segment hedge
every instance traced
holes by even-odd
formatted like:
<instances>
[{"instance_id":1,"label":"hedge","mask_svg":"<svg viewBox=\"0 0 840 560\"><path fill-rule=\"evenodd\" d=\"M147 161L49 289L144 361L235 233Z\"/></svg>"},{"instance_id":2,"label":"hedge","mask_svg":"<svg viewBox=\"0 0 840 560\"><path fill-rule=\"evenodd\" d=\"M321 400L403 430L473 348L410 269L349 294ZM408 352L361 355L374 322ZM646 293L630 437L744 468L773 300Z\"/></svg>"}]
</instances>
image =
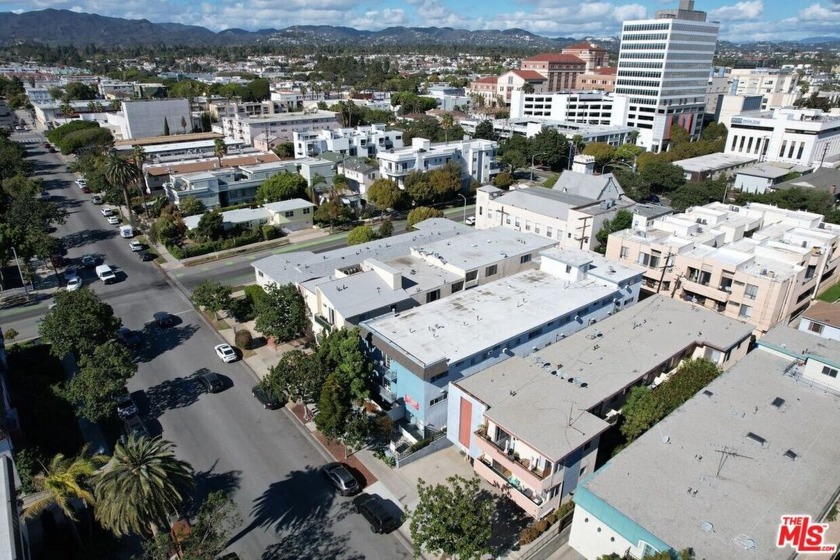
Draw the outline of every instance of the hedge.
<instances>
[{"instance_id":1,"label":"hedge","mask_svg":"<svg viewBox=\"0 0 840 560\"><path fill-rule=\"evenodd\" d=\"M570 500L561 505L552 513L541 519L533 522L520 531L519 545L529 544L538 538L542 534L548 530L554 523L563 518L574 509L574 503Z\"/></svg>"}]
</instances>

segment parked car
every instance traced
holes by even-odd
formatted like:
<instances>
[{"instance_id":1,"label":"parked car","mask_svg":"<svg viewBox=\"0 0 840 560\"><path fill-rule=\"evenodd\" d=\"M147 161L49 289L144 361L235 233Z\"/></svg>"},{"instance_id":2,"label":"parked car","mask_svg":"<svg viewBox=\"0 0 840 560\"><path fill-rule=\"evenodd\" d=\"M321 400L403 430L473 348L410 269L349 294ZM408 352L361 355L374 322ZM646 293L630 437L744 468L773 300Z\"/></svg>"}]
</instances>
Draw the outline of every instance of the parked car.
<instances>
[{"instance_id":1,"label":"parked car","mask_svg":"<svg viewBox=\"0 0 840 560\"><path fill-rule=\"evenodd\" d=\"M142 337L139 332L130 330L126 327L122 327L117 331L116 336L117 340L129 348L136 348L142 345Z\"/></svg>"},{"instance_id":2,"label":"parked car","mask_svg":"<svg viewBox=\"0 0 840 560\"><path fill-rule=\"evenodd\" d=\"M91 192L90 189L86 186L85 186L81 188L81 192L84 194L88 194Z\"/></svg>"},{"instance_id":3,"label":"parked car","mask_svg":"<svg viewBox=\"0 0 840 560\"><path fill-rule=\"evenodd\" d=\"M81 288L83 284L82 278L76 276L68 280L66 287L67 291L75 291Z\"/></svg>"},{"instance_id":4,"label":"parked car","mask_svg":"<svg viewBox=\"0 0 840 560\"><path fill-rule=\"evenodd\" d=\"M355 510L363 515L369 521L372 532L382 534L387 533L397 528L400 522L387 509L385 500L376 494L361 494L353 500Z\"/></svg>"},{"instance_id":5,"label":"parked car","mask_svg":"<svg viewBox=\"0 0 840 560\"><path fill-rule=\"evenodd\" d=\"M98 265L95 270L98 278L106 284L116 281L116 276L111 267L106 264Z\"/></svg>"},{"instance_id":6,"label":"parked car","mask_svg":"<svg viewBox=\"0 0 840 560\"><path fill-rule=\"evenodd\" d=\"M103 207L100 211L103 216L107 218L108 217L112 216L115 212L109 207Z\"/></svg>"},{"instance_id":7,"label":"parked car","mask_svg":"<svg viewBox=\"0 0 840 560\"><path fill-rule=\"evenodd\" d=\"M252 394L262 405L264 409L275 410L281 407L280 401L277 398L270 394L260 386L257 385L252 388Z\"/></svg>"},{"instance_id":8,"label":"parked car","mask_svg":"<svg viewBox=\"0 0 840 560\"><path fill-rule=\"evenodd\" d=\"M41 191L39 194L39 198L43 201L47 201L51 200L52 196L48 191Z\"/></svg>"},{"instance_id":9,"label":"parked car","mask_svg":"<svg viewBox=\"0 0 840 560\"><path fill-rule=\"evenodd\" d=\"M91 202L95 205L100 205L104 202L101 196L96 194L91 197Z\"/></svg>"},{"instance_id":10,"label":"parked car","mask_svg":"<svg viewBox=\"0 0 840 560\"><path fill-rule=\"evenodd\" d=\"M465 223L466 225L470 226L474 226L476 222L476 220L474 216L470 216L466 218Z\"/></svg>"},{"instance_id":11,"label":"parked car","mask_svg":"<svg viewBox=\"0 0 840 560\"><path fill-rule=\"evenodd\" d=\"M361 488L358 482L345 465L340 463L330 463L322 467L322 473L339 492L343 496L348 496L353 495L359 492Z\"/></svg>"},{"instance_id":12,"label":"parked car","mask_svg":"<svg viewBox=\"0 0 840 560\"><path fill-rule=\"evenodd\" d=\"M63 274L65 281L70 281L78 276L78 271L75 266L71 266L66 268Z\"/></svg>"},{"instance_id":13,"label":"parked car","mask_svg":"<svg viewBox=\"0 0 840 560\"><path fill-rule=\"evenodd\" d=\"M119 418L125 420L138 414L138 409L130 394L126 391L125 393L116 398L116 409Z\"/></svg>"},{"instance_id":14,"label":"parked car","mask_svg":"<svg viewBox=\"0 0 840 560\"><path fill-rule=\"evenodd\" d=\"M147 251L141 251L137 254L141 261L145 262L154 260L155 256L151 253Z\"/></svg>"},{"instance_id":15,"label":"parked car","mask_svg":"<svg viewBox=\"0 0 840 560\"><path fill-rule=\"evenodd\" d=\"M134 252L139 252L143 250L143 244L136 240L132 240L129 245L133 253Z\"/></svg>"},{"instance_id":16,"label":"parked car","mask_svg":"<svg viewBox=\"0 0 840 560\"><path fill-rule=\"evenodd\" d=\"M154 320L157 325L162 328L166 328L173 327L177 323L177 319L172 315L166 312L158 312L154 314Z\"/></svg>"},{"instance_id":17,"label":"parked car","mask_svg":"<svg viewBox=\"0 0 840 560\"><path fill-rule=\"evenodd\" d=\"M207 371L200 374L196 377L197 381L210 393L218 393L224 389L224 384L221 377L216 373Z\"/></svg>"},{"instance_id":18,"label":"parked car","mask_svg":"<svg viewBox=\"0 0 840 560\"><path fill-rule=\"evenodd\" d=\"M136 437L143 437L150 438L151 435L147 427L138 414L128 417L124 422L124 429L125 435L121 438L124 442L132 435Z\"/></svg>"},{"instance_id":19,"label":"parked car","mask_svg":"<svg viewBox=\"0 0 840 560\"><path fill-rule=\"evenodd\" d=\"M107 220L110 225L119 225L121 221L119 217L115 215L107 216Z\"/></svg>"},{"instance_id":20,"label":"parked car","mask_svg":"<svg viewBox=\"0 0 840 560\"><path fill-rule=\"evenodd\" d=\"M81 264L86 268L91 268L96 266L97 259L94 255L90 254L85 254L81 259Z\"/></svg>"},{"instance_id":21,"label":"parked car","mask_svg":"<svg viewBox=\"0 0 840 560\"><path fill-rule=\"evenodd\" d=\"M82 188L87 187L87 184L85 179L77 179L75 182L77 186L81 189Z\"/></svg>"},{"instance_id":22,"label":"parked car","mask_svg":"<svg viewBox=\"0 0 840 560\"><path fill-rule=\"evenodd\" d=\"M120 233L121 237L128 239L134 237L134 231L132 225L124 225L120 227Z\"/></svg>"},{"instance_id":23,"label":"parked car","mask_svg":"<svg viewBox=\"0 0 840 560\"><path fill-rule=\"evenodd\" d=\"M229 363L237 360L238 356L235 350L228 343L224 343L215 346L214 349L218 357L225 363Z\"/></svg>"}]
</instances>

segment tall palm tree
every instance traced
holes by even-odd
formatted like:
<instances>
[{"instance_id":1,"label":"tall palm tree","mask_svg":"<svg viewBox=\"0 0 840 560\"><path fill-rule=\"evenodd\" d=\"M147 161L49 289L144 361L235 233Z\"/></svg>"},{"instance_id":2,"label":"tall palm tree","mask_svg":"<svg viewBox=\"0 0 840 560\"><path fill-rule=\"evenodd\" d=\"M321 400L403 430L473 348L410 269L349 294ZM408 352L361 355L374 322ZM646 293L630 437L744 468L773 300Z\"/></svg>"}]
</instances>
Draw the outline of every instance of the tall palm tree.
<instances>
[{"instance_id":1,"label":"tall palm tree","mask_svg":"<svg viewBox=\"0 0 840 560\"><path fill-rule=\"evenodd\" d=\"M451 113L447 112L441 115L441 125L444 131L445 135L445 142L448 143L448 136L449 132L454 125L454 119Z\"/></svg>"},{"instance_id":2,"label":"tall palm tree","mask_svg":"<svg viewBox=\"0 0 840 560\"><path fill-rule=\"evenodd\" d=\"M70 503L72 499L80 499L89 504L95 504L95 498L88 487L88 480L95 475L99 467L107 462L107 457L103 455L88 455L86 446L76 457L68 458L59 453L53 457L48 466L44 466L44 471L35 477L34 484L38 491L29 501L24 500L23 518L26 519L37 515L54 505L59 507L69 519L76 521L75 513Z\"/></svg>"},{"instance_id":3,"label":"tall palm tree","mask_svg":"<svg viewBox=\"0 0 840 560\"><path fill-rule=\"evenodd\" d=\"M115 153L111 152L106 157L103 170L106 180L114 187L122 190L129 215L130 221L134 222L130 201L129 190L129 186L133 183L138 180L138 169L135 164Z\"/></svg>"},{"instance_id":4,"label":"tall palm tree","mask_svg":"<svg viewBox=\"0 0 840 560\"><path fill-rule=\"evenodd\" d=\"M219 168L221 168L221 158L227 155L227 146L225 143L223 138L214 138L214 156L218 158Z\"/></svg>"},{"instance_id":5,"label":"tall palm tree","mask_svg":"<svg viewBox=\"0 0 840 560\"><path fill-rule=\"evenodd\" d=\"M146 196L146 191L143 179L143 165L146 160L146 155L145 150L142 145L137 144L133 146L133 155L134 163L137 168L137 185L142 197L143 201L145 215L147 220L149 219L148 208Z\"/></svg>"},{"instance_id":6,"label":"tall palm tree","mask_svg":"<svg viewBox=\"0 0 840 560\"><path fill-rule=\"evenodd\" d=\"M96 516L102 526L118 536L134 533L140 535L157 534L160 528L168 525L168 517L175 512L182 503L186 492L194 486L193 469L189 464L175 457L174 444L160 438L137 437L132 434L126 442L117 444L112 459L93 480L94 494L99 504L96 510Z\"/></svg>"}]
</instances>

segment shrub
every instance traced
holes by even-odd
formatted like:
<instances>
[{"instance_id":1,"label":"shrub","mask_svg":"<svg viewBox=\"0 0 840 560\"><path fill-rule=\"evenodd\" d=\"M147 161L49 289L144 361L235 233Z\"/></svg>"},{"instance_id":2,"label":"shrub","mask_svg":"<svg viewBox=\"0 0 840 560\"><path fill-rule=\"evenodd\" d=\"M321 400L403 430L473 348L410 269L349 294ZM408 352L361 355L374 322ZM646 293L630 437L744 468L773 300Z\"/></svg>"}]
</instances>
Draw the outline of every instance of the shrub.
<instances>
[{"instance_id":1,"label":"shrub","mask_svg":"<svg viewBox=\"0 0 840 560\"><path fill-rule=\"evenodd\" d=\"M279 230L273 226L269 225L263 225L261 229L263 239L267 241L281 237Z\"/></svg>"},{"instance_id":2,"label":"shrub","mask_svg":"<svg viewBox=\"0 0 840 560\"><path fill-rule=\"evenodd\" d=\"M428 438L423 439L418 441L410 446L408 452L412 453L416 452L426 447L432 443L432 440Z\"/></svg>"},{"instance_id":3,"label":"shrub","mask_svg":"<svg viewBox=\"0 0 840 560\"><path fill-rule=\"evenodd\" d=\"M246 350L251 348L253 340L252 334L247 329L243 329L236 332L235 337L235 344L236 346Z\"/></svg>"}]
</instances>

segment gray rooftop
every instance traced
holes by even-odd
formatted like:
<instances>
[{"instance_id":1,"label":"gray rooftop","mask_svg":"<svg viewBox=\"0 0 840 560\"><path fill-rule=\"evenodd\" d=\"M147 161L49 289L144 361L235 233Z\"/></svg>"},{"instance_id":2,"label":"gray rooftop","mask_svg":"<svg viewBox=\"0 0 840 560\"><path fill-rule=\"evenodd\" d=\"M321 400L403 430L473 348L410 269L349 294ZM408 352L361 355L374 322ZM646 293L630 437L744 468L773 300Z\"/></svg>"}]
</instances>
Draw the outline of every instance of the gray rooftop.
<instances>
[{"instance_id":1,"label":"gray rooftop","mask_svg":"<svg viewBox=\"0 0 840 560\"><path fill-rule=\"evenodd\" d=\"M226 211L221 213L224 222L235 224L243 223L258 220L266 220L270 218L270 215L266 209L261 208L245 208ZM184 217L183 220L188 229L195 229L200 221L202 214Z\"/></svg>"},{"instance_id":2,"label":"gray rooftop","mask_svg":"<svg viewBox=\"0 0 840 560\"><path fill-rule=\"evenodd\" d=\"M689 401L617 455L581 485L675 549L692 548L697 558L737 560L770 560L791 558L792 549L776 548L776 535L782 514L808 514L819 519L840 485L840 449L833 434L837 422L840 398L813 389L781 373L790 361L760 350L752 352Z\"/></svg>"},{"instance_id":3,"label":"gray rooftop","mask_svg":"<svg viewBox=\"0 0 840 560\"><path fill-rule=\"evenodd\" d=\"M840 364L840 342L823 338L809 332L801 331L782 325L777 325L772 328L758 341L758 345L765 345L769 347L776 347L802 356L811 355L836 364Z\"/></svg>"},{"instance_id":4,"label":"gray rooftop","mask_svg":"<svg viewBox=\"0 0 840 560\"><path fill-rule=\"evenodd\" d=\"M748 167L743 168L737 171L738 174L771 179L777 179L785 176L793 171L794 164L785 164L781 162L764 162Z\"/></svg>"},{"instance_id":5,"label":"gray rooftop","mask_svg":"<svg viewBox=\"0 0 840 560\"><path fill-rule=\"evenodd\" d=\"M312 208L316 206L308 200L300 199L293 199L269 203L268 203L263 206L268 210L275 213L290 211L303 208Z\"/></svg>"},{"instance_id":6,"label":"gray rooftop","mask_svg":"<svg viewBox=\"0 0 840 560\"><path fill-rule=\"evenodd\" d=\"M311 289L317 286L340 315L346 319L351 319L378 309L384 308L412 299L403 288L392 290L384 280L374 271L368 271L337 278L333 276L327 278L315 279L303 284L304 288Z\"/></svg>"},{"instance_id":7,"label":"gray rooftop","mask_svg":"<svg viewBox=\"0 0 840 560\"><path fill-rule=\"evenodd\" d=\"M673 213L673 209L671 207L655 204L637 204L632 207L632 211L637 214L650 218L655 218Z\"/></svg>"},{"instance_id":8,"label":"gray rooftop","mask_svg":"<svg viewBox=\"0 0 840 560\"><path fill-rule=\"evenodd\" d=\"M496 263L506 258L524 254L530 254L545 248L553 246L556 242L541 236L525 232L519 232L505 227L496 227L485 230L475 230L459 235L458 239L450 239L434 241L416 246L414 253L421 256L433 264L437 262L465 271L475 270L484 266Z\"/></svg>"},{"instance_id":9,"label":"gray rooftop","mask_svg":"<svg viewBox=\"0 0 840 560\"><path fill-rule=\"evenodd\" d=\"M546 189L541 187L523 188L510 191L497 197L496 201L503 204L562 220L567 220L569 208L578 208L598 204L594 199L584 197L555 190Z\"/></svg>"},{"instance_id":10,"label":"gray rooftop","mask_svg":"<svg viewBox=\"0 0 840 560\"><path fill-rule=\"evenodd\" d=\"M811 173L805 174L797 178L786 181L773 186L774 189L811 188L829 192L835 186L836 193L840 194L840 169L821 167Z\"/></svg>"},{"instance_id":11,"label":"gray rooftop","mask_svg":"<svg viewBox=\"0 0 840 560\"><path fill-rule=\"evenodd\" d=\"M624 191L615 176L611 173L596 175L566 170L560 176L557 180L552 190L557 191L564 192L594 200L617 199L619 195L623 195Z\"/></svg>"},{"instance_id":12,"label":"gray rooftop","mask_svg":"<svg viewBox=\"0 0 840 560\"><path fill-rule=\"evenodd\" d=\"M722 170L756 161L756 157L751 157L732 154L715 153L705 155L681 160L673 161L672 164L680 167L687 172L694 172L696 173Z\"/></svg>"}]
</instances>

